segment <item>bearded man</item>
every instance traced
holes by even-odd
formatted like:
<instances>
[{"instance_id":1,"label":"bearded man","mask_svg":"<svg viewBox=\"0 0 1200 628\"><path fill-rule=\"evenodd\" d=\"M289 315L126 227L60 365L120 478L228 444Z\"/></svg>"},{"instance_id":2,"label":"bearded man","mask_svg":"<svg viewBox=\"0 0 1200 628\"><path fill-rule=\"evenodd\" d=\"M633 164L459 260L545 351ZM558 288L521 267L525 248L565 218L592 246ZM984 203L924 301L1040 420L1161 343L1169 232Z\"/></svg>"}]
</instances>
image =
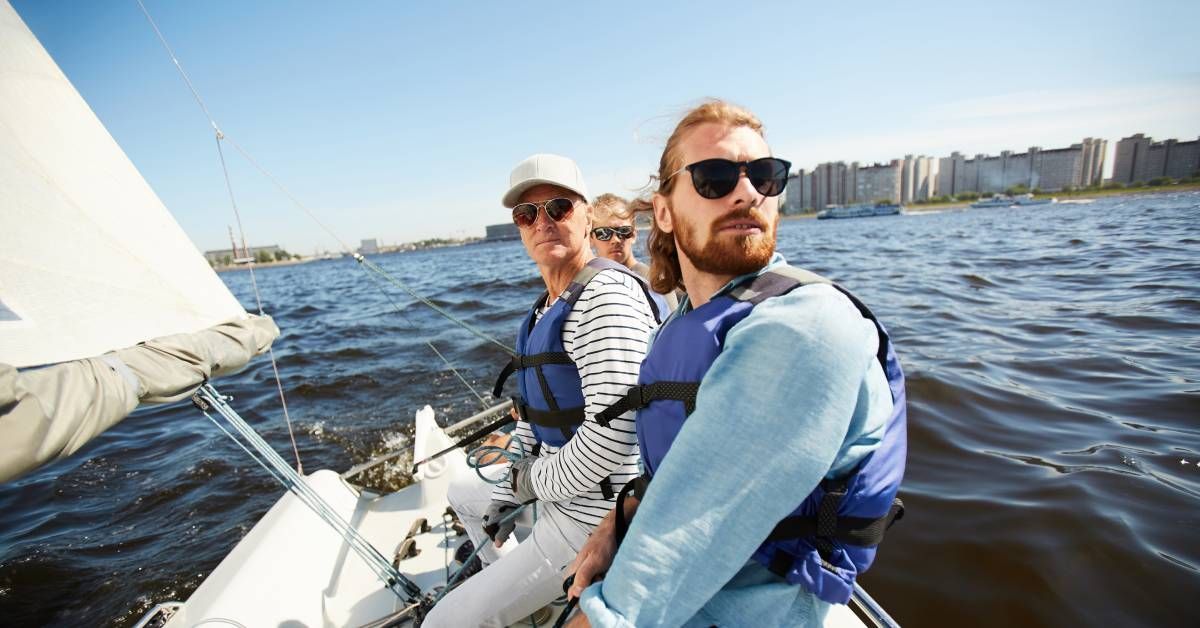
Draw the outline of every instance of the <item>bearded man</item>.
<instances>
[{"instance_id":1,"label":"bearded man","mask_svg":"<svg viewBox=\"0 0 1200 628\"><path fill-rule=\"evenodd\" d=\"M652 196L655 222L649 241L654 289L660 293L684 286L688 295L655 335L635 385L622 400L596 416L601 423L634 408L644 478L626 487L613 512L598 526L577 558L571 596L582 595L576 625L623 626L820 626L832 605L848 602L857 575L871 565L884 530L903 512L896 494L904 468L906 439L904 379L887 333L868 309L850 293L816 275L790 266L775 249L779 199L791 164L772 155L759 120L749 111L717 100L698 106L683 118L668 141L659 164L658 191ZM588 586L603 571L604 580Z\"/></svg>"}]
</instances>

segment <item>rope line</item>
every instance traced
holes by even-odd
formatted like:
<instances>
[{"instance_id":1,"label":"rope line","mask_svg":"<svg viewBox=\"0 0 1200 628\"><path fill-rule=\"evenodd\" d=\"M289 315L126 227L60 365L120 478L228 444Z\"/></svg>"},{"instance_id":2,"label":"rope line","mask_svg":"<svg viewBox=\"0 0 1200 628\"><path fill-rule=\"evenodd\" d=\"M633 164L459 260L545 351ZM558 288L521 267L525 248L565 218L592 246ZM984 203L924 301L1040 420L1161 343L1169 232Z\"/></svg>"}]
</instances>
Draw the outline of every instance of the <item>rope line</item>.
<instances>
[{"instance_id":1,"label":"rope line","mask_svg":"<svg viewBox=\"0 0 1200 628\"><path fill-rule=\"evenodd\" d=\"M381 267L359 254L355 254L355 258L363 267L376 273L394 285L402 289L412 297L426 305L439 314L480 339L491 343L511 356L515 357L519 354L512 348L466 322L454 316L428 298L421 295L406 284L397 279Z\"/></svg>"},{"instance_id":2,"label":"rope line","mask_svg":"<svg viewBox=\"0 0 1200 628\"><path fill-rule=\"evenodd\" d=\"M480 547L476 547L466 559L463 564L447 581L445 586L439 591L430 604L431 607L437 604L454 586L462 576L469 564L474 560L481 550L483 546L482 543ZM500 524L508 523L519 515L528 505L521 505L500 520Z\"/></svg>"},{"instance_id":3,"label":"rope line","mask_svg":"<svg viewBox=\"0 0 1200 628\"><path fill-rule=\"evenodd\" d=\"M154 30L159 40L162 44L187 85L189 89L216 133L220 136L221 132L209 111L206 105L193 85L189 77L182 67L175 54L141 0L136 0L136 2Z\"/></svg>"},{"instance_id":4,"label":"rope line","mask_svg":"<svg viewBox=\"0 0 1200 628\"><path fill-rule=\"evenodd\" d=\"M471 392L479 401L484 410L488 409L490 405L478 391L472 386L447 357L442 354L432 342L431 340L425 339L424 342L446 365L454 374ZM379 283L376 277L370 274L366 274L368 278L375 283L380 293L386 297L396 311L414 331L419 330L405 314L399 305L385 289Z\"/></svg>"},{"instance_id":5,"label":"rope line","mask_svg":"<svg viewBox=\"0 0 1200 628\"><path fill-rule=\"evenodd\" d=\"M246 246L246 237L228 170L221 143L225 136L206 105L163 34L141 0L135 0L149 23L213 129L215 142L224 179L244 251L249 258L249 250ZM303 469L285 396L273 348L269 348L269 355L284 416L295 458L297 471L302 473ZM247 263L258 310L259 316L265 316L261 296L254 271L254 261L251 257Z\"/></svg>"},{"instance_id":6,"label":"rope line","mask_svg":"<svg viewBox=\"0 0 1200 628\"><path fill-rule=\"evenodd\" d=\"M294 470L262 438L227 402L225 398L210 384L204 384L192 399L199 410L242 449L326 523L331 526L391 591L409 603L420 601L423 595L420 587L399 572L377 549L349 524ZM210 407L222 416L237 433L237 437L208 413Z\"/></svg>"},{"instance_id":7,"label":"rope line","mask_svg":"<svg viewBox=\"0 0 1200 628\"><path fill-rule=\"evenodd\" d=\"M232 199L232 188L229 184L228 175L220 146L222 141L228 142L245 160L265 177L299 209L339 244L345 253L354 257L362 266L375 272L401 288L411 296L429 307L442 316L476 336L495 345L511 356L517 355L513 349L496 339L456 317L417 292L374 263L370 262L356 252L326 224L322 221L279 180L235 140L224 133L214 119L200 95L168 43L141 0L136 0L141 10L149 22L205 116L215 132L222 165ZM234 209L244 245L245 239L235 202Z\"/></svg>"},{"instance_id":8,"label":"rope line","mask_svg":"<svg viewBox=\"0 0 1200 628\"><path fill-rule=\"evenodd\" d=\"M491 466L497 458L502 457L510 463L526 458L526 449L523 439L517 434L510 435L518 444L520 451L512 451L506 448L484 445L471 450L467 455L467 465L474 470L483 481L492 484L499 484L512 476L511 463L505 474L494 480L485 477L482 473L482 467ZM434 597L431 606L436 604L450 591L482 549L482 545L473 550L453 576L449 576L449 560L446 558L446 567L448 576L445 587ZM515 509L500 520L499 525L510 522L528 507L532 505L535 522L537 515L537 502L518 505ZM488 456L486 464L480 462L484 456ZM448 530L446 534L448 548Z\"/></svg>"},{"instance_id":9,"label":"rope line","mask_svg":"<svg viewBox=\"0 0 1200 628\"><path fill-rule=\"evenodd\" d=\"M512 451L507 448L485 445L475 448L468 452L466 460L467 466L475 471L479 478L488 484L499 484L510 478L512 473L511 464L524 458L528 455L523 439L517 433L512 433L509 437L518 444L520 451ZM491 480L483 475L482 468L494 465L501 458L505 459L510 466L504 475L495 480ZM486 462L482 462L486 455Z\"/></svg>"},{"instance_id":10,"label":"rope line","mask_svg":"<svg viewBox=\"0 0 1200 628\"><path fill-rule=\"evenodd\" d=\"M303 473L303 468L290 416L272 343L268 350L276 385L296 463L296 468L299 473ZM215 138L217 150L224 178L242 242L243 252L250 258L249 251L246 246L246 238L225 160L221 143L224 134L218 128ZM265 317L265 313L254 269L254 260L250 259L247 264L255 297L259 315Z\"/></svg>"},{"instance_id":11,"label":"rope line","mask_svg":"<svg viewBox=\"0 0 1200 628\"><path fill-rule=\"evenodd\" d=\"M499 484L512 477L512 466L501 476L495 480L485 477L482 468L493 465L498 456L513 463L526 457L524 442L515 432L512 436L520 447L521 451L514 451L501 447L494 447L487 445L470 450L467 454L467 466L474 469L479 478L489 484ZM469 565L485 546L481 544L462 562L462 566L453 575L446 578L446 584L433 599L431 606L436 605L458 582ZM522 503L509 513L500 518L499 524L503 525L515 519L529 506L534 506L534 522L538 516L538 502ZM450 574L450 561L446 559L446 574ZM488 463L481 463L480 459L486 455Z\"/></svg>"}]
</instances>

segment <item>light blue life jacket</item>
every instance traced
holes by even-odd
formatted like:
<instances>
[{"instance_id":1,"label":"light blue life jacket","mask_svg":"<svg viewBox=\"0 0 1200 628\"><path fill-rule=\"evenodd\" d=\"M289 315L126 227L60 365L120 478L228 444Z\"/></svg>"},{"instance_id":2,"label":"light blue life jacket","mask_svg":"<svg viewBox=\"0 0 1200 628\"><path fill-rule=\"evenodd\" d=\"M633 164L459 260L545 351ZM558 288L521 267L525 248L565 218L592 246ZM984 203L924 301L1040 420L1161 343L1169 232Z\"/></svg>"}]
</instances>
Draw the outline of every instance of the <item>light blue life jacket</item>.
<instances>
[{"instance_id":1,"label":"light blue life jacket","mask_svg":"<svg viewBox=\"0 0 1200 628\"><path fill-rule=\"evenodd\" d=\"M904 472L906 453L906 393L903 373L886 330L863 303L838 285L831 284L851 300L863 317L873 322L880 338L877 358L887 378L893 403L881 443L846 476L822 481L789 516L780 522L753 554L753 558L792 584L799 584L824 601L844 604L851 598L855 577L871 565L885 530L903 515L903 505L896 495ZM784 265L753 278L684 315L669 320L659 332L641 367L638 384L621 400L595 417L603 424L630 409L637 409L636 428L645 475L622 490L622 497L631 490L640 496L694 407L701 380L721 351L728 331L747 316L757 304L807 284L831 282L815 274ZM623 507L618 502L618 532L624 533ZM787 425L782 420L772 425Z\"/></svg>"},{"instance_id":2,"label":"light blue life jacket","mask_svg":"<svg viewBox=\"0 0 1200 628\"><path fill-rule=\"evenodd\" d=\"M644 279L624 266L605 258L595 257L576 275L554 304L538 319L535 313L545 305L549 293L544 292L526 315L519 330L516 348L518 352L503 369L493 390L495 397L501 397L506 379L518 370L519 397L513 397L514 405L522 418L530 424L537 440L537 447L544 443L557 447L564 446L585 419L585 404L580 376L576 367L565 350L562 340L562 329L566 318L589 282L604 269L617 270L635 279L642 288L658 323L665 315L665 302L651 290Z\"/></svg>"}]
</instances>

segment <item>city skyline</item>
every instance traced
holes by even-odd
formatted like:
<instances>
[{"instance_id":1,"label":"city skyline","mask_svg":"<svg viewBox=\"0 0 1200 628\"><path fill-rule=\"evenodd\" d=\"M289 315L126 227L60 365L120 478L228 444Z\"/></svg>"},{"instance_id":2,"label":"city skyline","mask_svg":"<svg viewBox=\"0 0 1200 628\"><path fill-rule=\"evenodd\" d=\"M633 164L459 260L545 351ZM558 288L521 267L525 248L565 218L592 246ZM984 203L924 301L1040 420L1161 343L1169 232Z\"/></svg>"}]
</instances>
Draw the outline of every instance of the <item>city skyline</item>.
<instances>
[{"instance_id":1,"label":"city skyline","mask_svg":"<svg viewBox=\"0 0 1200 628\"><path fill-rule=\"evenodd\" d=\"M1133 133L1185 141L1200 133L1200 44L1189 25L1200 22L1200 5L1162 0L1136 6L1113 2L1014 3L1004 12L942 0L920 6L765 3L734 9L712 1L679 6L620 3L586 8L553 4L450 6L366 2L343 6L214 0L203 5L146 0L146 4L219 125L351 247L367 237L390 243L484 235L484 226L509 219L499 202L511 166L533 152L558 152L578 161L593 192L633 196L653 172L664 140L681 112L705 97L722 97L747 107L763 118L773 151L799 165L835 161L885 162L905 154L942 156L1065 146L1092 136L1114 142ZM135 3L12 1L15 8L201 251L229 247L226 226L234 222L209 125ZM230 149L225 154L249 242L271 242L300 253L342 248Z\"/></svg>"},{"instance_id":2,"label":"city skyline","mask_svg":"<svg viewBox=\"0 0 1200 628\"><path fill-rule=\"evenodd\" d=\"M997 155L978 153L968 156L957 150L942 158L909 154L883 162L822 162L812 169L799 168L790 175L786 196L789 213L805 210L819 211L829 205L884 202L906 204L966 193L985 194L997 193L1016 187L1032 190L1059 191L1067 188L1076 189L1101 185L1105 180L1104 172L1112 170L1106 163L1108 141L1104 139L1088 137L1065 148L1045 148L1031 145L1024 153L1004 149Z\"/></svg>"}]
</instances>

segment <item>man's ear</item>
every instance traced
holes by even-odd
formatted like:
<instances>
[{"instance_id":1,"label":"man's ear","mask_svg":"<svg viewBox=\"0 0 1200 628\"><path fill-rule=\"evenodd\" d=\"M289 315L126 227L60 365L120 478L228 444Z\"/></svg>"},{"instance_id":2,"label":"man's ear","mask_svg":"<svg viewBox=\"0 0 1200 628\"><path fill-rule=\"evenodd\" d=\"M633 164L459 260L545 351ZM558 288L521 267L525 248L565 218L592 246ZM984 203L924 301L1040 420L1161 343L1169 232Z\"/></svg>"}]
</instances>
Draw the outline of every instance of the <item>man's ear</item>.
<instances>
[{"instance_id":1,"label":"man's ear","mask_svg":"<svg viewBox=\"0 0 1200 628\"><path fill-rule=\"evenodd\" d=\"M659 193L655 193L651 199L653 207L654 219L658 227L662 232L669 233L673 233L673 223L668 204L667 197Z\"/></svg>"}]
</instances>

